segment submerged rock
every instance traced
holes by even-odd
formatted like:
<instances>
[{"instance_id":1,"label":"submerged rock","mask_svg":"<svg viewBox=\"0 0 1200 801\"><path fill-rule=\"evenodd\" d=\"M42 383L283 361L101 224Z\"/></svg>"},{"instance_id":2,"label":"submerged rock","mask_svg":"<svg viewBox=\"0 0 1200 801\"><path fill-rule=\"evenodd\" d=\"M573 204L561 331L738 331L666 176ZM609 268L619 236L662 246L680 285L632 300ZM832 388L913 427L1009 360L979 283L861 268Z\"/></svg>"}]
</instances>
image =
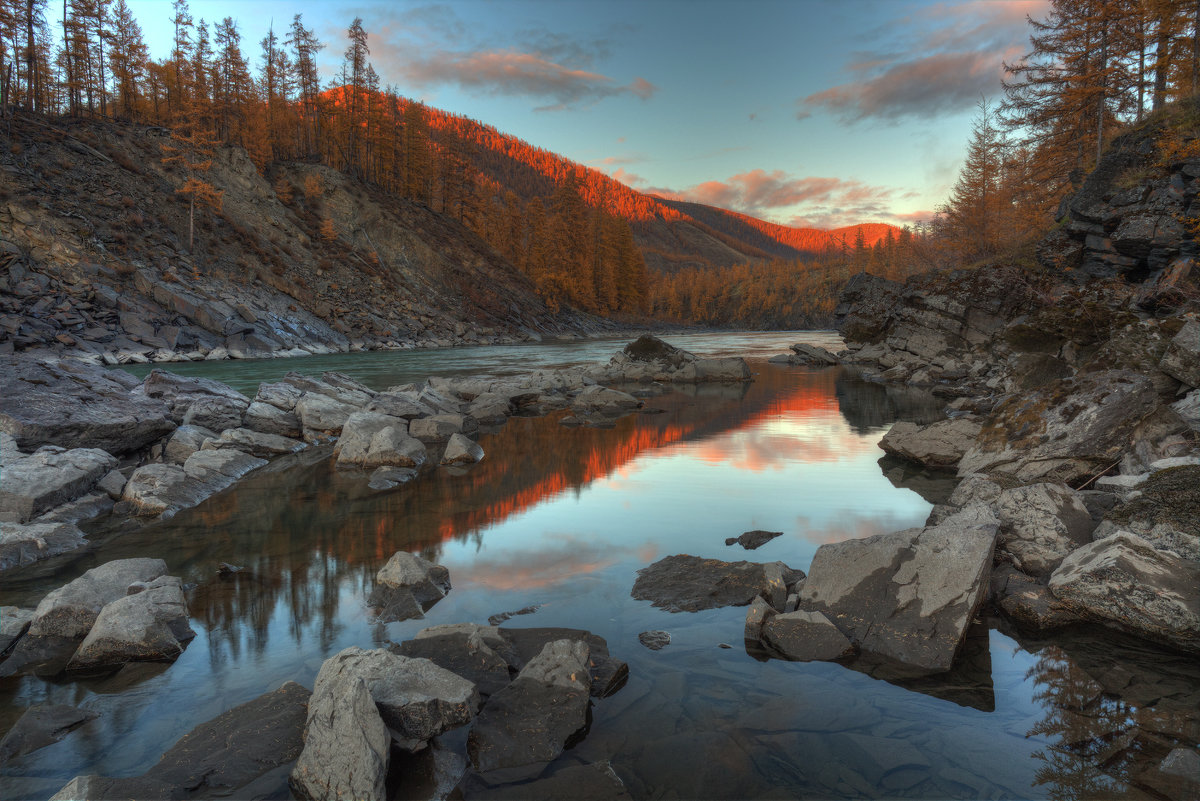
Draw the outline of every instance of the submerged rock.
<instances>
[{"instance_id":1,"label":"submerged rock","mask_svg":"<svg viewBox=\"0 0 1200 801\"><path fill-rule=\"evenodd\" d=\"M641 632L638 636L638 639L641 644L652 651L658 651L670 644L671 640L671 635L667 632L659 630Z\"/></svg>"},{"instance_id":2,"label":"submerged rock","mask_svg":"<svg viewBox=\"0 0 1200 801\"><path fill-rule=\"evenodd\" d=\"M12 759L60 741L75 729L98 716L95 712L71 706L39 704L28 708L0 741L0 766Z\"/></svg>"},{"instance_id":3,"label":"submerged rock","mask_svg":"<svg viewBox=\"0 0 1200 801\"><path fill-rule=\"evenodd\" d=\"M783 532L776 532L761 530L755 530L751 531L747 531L735 538L728 538L724 541L726 546L731 546L735 544L740 544L745 550L755 550L775 538L782 536Z\"/></svg>"},{"instance_id":4,"label":"submerged rock","mask_svg":"<svg viewBox=\"0 0 1200 801\"><path fill-rule=\"evenodd\" d=\"M640 570L631 593L636 600L649 600L656 606L672 612L686 611L691 612L726 606L743 606L751 603L756 596L763 595L770 599L777 595L780 608L786 598L786 586L805 575L779 563L766 564L746 562L733 563L687 555L672 555Z\"/></svg>"}]
</instances>

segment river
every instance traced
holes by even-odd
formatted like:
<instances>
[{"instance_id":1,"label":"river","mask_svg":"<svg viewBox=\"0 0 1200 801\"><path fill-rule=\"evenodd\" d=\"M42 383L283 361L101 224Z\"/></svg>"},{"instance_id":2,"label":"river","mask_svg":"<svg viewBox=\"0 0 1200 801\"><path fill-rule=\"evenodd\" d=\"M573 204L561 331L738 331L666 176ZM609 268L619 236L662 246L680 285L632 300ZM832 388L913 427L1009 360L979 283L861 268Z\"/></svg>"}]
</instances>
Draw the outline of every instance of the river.
<instances>
[{"instance_id":1,"label":"river","mask_svg":"<svg viewBox=\"0 0 1200 801\"><path fill-rule=\"evenodd\" d=\"M333 471L327 450L313 450L272 463L228 491L167 521L140 528L95 528L89 549L3 578L0 604L29 605L88 568L115 558L156 555L186 582L195 638L174 665L132 665L112 676L74 681L28 677L0 680L0 732L33 703L87 706L99 716L56 744L0 766L0 798L47 798L76 774L135 775L148 769L171 743L198 724L293 679L310 688L323 659L350 645L371 647L409 639L423 627L537 607L503 625L583 627L605 638L612 655L629 663L630 681L614 696L594 701L588 735L559 758L565 763L609 762L633 798L1173 798L1181 790L1146 773L1175 744L1196 741L1200 724L1200 670L1187 660L1130 640L1084 631L1047 640L1025 638L998 619L975 624L956 669L944 676L893 684L835 664L764 661L742 644L744 607L671 614L629 597L637 570L666 555L683 553L728 560L782 561L805 571L820 544L920 525L953 482L884 460L877 443L895 419L933 420L941 401L864 382L840 368L813 370L768 365L764 358L799 340L834 346L834 334L696 334L668 339L701 355L748 354L756 380L748 385L686 387L646 402L663 413L631 415L611 429L563 428L556 418L516 418L480 440L487 458L468 472L439 471L389 493L372 492L362 475ZM341 355L297 360L183 363L178 372L217 378L245 392L288 371L342 370L376 389L437 374L502 374L604 360L621 341L586 342ZM447 566L454 589L422 619L387 624L373 619L365 603L377 570L400 548ZM785 532L751 555L723 541L753 528ZM665 629L673 639L661 652L640 645L639 632ZM399 793L422 798L431 780L414 769ZM245 568L230 578L216 575L220 561ZM442 737L445 748L462 748L462 732Z\"/></svg>"}]
</instances>

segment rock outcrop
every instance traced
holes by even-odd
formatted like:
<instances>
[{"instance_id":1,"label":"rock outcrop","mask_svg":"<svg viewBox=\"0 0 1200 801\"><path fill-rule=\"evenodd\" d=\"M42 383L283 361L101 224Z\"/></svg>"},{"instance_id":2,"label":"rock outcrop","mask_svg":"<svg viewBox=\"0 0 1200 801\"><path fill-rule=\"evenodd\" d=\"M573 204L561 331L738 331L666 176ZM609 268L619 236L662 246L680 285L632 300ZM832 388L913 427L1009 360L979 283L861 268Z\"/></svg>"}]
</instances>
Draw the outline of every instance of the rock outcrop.
<instances>
[{"instance_id":1,"label":"rock outcrop","mask_svg":"<svg viewBox=\"0 0 1200 801\"><path fill-rule=\"evenodd\" d=\"M760 595L773 605L781 608L786 600L789 586L804 578L804 573L790 568L779 562L763 564L742 561L733 563L682 554L666 557L639 571L631 593L634 599L651 601L653 605L671 612L692 612L718 607L747 605Z\"/></svg>"}]
</instances>

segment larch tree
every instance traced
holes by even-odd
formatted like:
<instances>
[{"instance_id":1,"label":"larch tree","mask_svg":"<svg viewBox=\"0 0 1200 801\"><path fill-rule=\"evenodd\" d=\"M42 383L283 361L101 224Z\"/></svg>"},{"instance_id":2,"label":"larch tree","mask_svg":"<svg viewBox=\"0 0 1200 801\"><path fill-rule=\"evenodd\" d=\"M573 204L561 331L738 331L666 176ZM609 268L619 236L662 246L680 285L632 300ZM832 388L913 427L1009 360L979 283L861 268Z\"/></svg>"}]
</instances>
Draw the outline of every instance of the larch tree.
<instances>
[{"instance_id":1,"label":"larch tree","mask_svg":"<svg viewBox=\"0 0 1200 801\"><path fill-rule=\"evenodd\" d=\"M173 30L171 58L173 78L170 94L170 104L173 111L180 111L186 102L185 93L188 80L186 74L189 68L192 54L191 34L195 24L189 12L187 0L173 0L171 22Z\"/></svg>"},{"instance_id":2,"label":"larch tree","mask_svg":"<svg viewBox=\"0 0 1200 801\"><path fill-rule=\"evenodd\" d=\"M139 117L138 85L144 75L148 52L142 36L142 30L132 14L125 0L118 0L113 12L113 33L109 56L110 67L117 90L117 96L122 116L129 121Z\"/></svg>"}]
</instances>

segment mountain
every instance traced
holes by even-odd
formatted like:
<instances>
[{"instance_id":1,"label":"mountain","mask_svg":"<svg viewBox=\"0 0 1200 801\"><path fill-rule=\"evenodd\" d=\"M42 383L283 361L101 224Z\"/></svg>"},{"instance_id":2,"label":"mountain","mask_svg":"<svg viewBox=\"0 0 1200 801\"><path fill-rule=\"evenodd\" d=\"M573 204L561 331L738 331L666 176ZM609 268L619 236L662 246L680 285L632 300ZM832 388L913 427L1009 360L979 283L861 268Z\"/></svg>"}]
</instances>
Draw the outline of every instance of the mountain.
<instances>
[{"instance_id":1,"label":"mountain","mask_svg":"<svg viewBox=\"0 0 1200 801\"><path fill-rule=\"evenodd\" d=\"M536 198L547 200L571 173L583 199L590 206L605 209L628 221L649 268L668 273L684 268L713 268L771 259L806 260L834 248L853 247L859 229L868 247L887 237L889 231L898 236L900 228L883 223L868 223L831 230L787 227L725 209L638 192L602 172L577 163L474 120L430 107L424 107L429 127L443 147L454 147L476 169L484 184L499 196L510 190L524 203Z\"/></svg>"}]
</instances>

